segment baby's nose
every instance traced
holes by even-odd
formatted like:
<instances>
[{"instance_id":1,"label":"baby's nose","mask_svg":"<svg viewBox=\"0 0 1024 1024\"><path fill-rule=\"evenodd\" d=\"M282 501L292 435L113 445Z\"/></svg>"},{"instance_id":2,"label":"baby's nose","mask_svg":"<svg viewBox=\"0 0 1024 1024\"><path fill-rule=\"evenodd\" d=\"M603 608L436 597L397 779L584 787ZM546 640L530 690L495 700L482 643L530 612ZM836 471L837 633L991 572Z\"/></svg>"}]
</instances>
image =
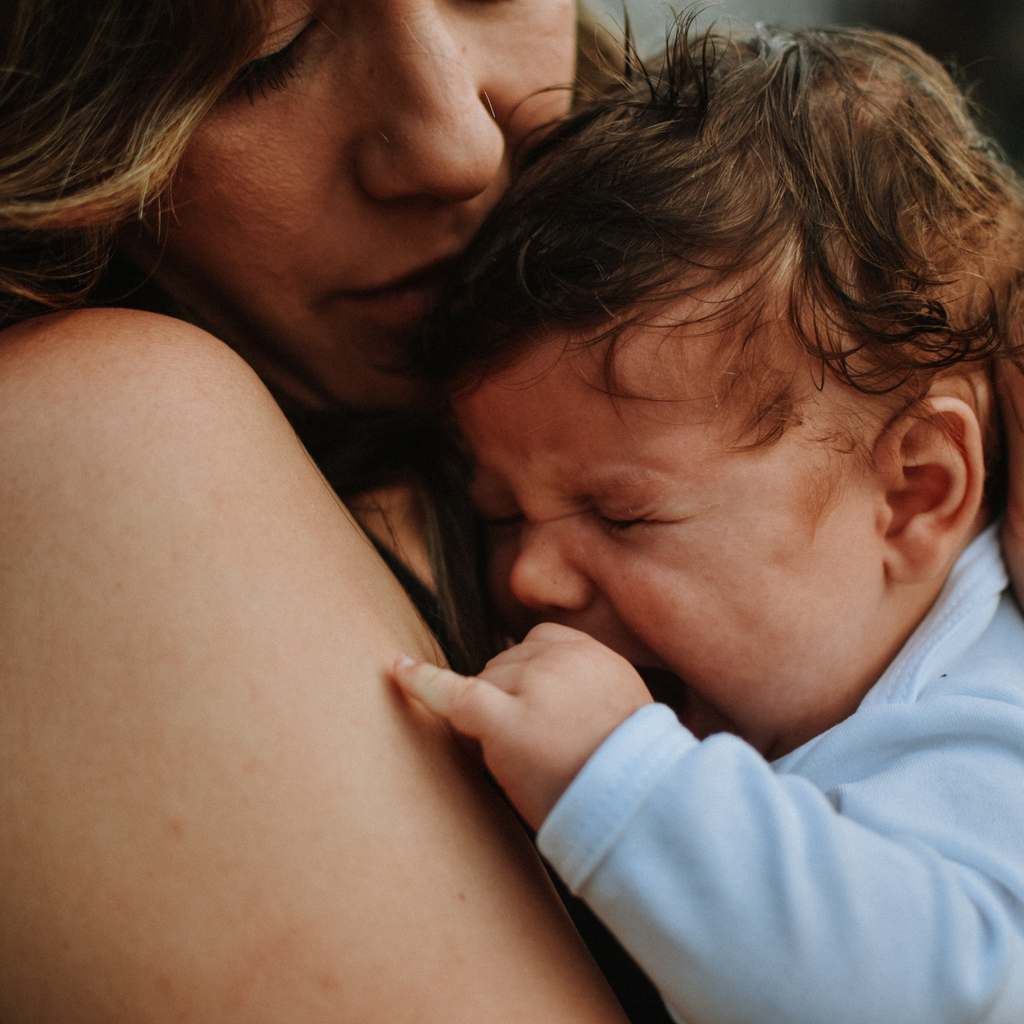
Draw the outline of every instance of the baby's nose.
<instances>
[{"instance_id":1,"label":"baby's nose","mask_svg":"<svg viewBox=\"0 0 1024 1024\"><path fill-rule=\"evenodd\" d=\"M594 599L594 586L589 578L566 553L557 533L557 524L544 524L540 526L525 525L521 534L519 551L510 571L509 587L515 598L527 607L539 611L584 611Z\"/></svg>"}]
</instances>

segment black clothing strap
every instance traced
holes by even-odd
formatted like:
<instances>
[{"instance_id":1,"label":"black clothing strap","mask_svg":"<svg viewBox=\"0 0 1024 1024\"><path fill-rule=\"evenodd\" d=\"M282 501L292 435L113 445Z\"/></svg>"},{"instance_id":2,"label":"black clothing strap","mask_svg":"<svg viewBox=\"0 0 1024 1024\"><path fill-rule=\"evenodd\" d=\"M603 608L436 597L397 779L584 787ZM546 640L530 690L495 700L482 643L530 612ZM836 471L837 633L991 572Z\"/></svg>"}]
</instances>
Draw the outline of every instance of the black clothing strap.
<instances>
[{"instance_id":1,"label":"black clothing strap","mask_svg":"<svg viewBox=\"0 0 1024 1024\"><path fill-rule=\"evenodd\" d=\"M298 436L337 494L344 499L386 483L389 476L411 470L421 475L453 538L455 547L472 533L456 528L473 515L457 458L452 458L452 438L444 429L412 420L398 413L318 412L289 407L285 402L283 408ZM655 988L625 950L583 902L571 894L555 873L548 868L553 883L582 937L633 1024L673 1024ZM134 308L187 320L183 309L162 289L118 254L91 298L90 305ZM392 573L396 577L453 663L458 661L437 597L385 544L371 534L370 539ZM471 594L466 606L487 618L482 590L477 598ZM471 656L481 665L489 654ZM472 565L473 551L463 557Z\"/></svg>"}]
</instances>

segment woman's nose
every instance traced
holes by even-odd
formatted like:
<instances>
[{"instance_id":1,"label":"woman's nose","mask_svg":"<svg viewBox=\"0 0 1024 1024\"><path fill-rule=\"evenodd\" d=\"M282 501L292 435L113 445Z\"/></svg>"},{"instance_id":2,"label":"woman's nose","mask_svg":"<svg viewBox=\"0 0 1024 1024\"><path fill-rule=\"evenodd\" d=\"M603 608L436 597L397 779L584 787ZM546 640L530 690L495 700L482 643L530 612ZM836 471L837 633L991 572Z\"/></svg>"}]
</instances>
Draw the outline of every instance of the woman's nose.
<instances>
[{"instance_id":1,"label":"woman's nose","mask_svg":"<svg viewBox=\"0 0 1024 1024\"><path fill-rule=\"evenodd\" d=\"M484 70L470 40L464 45L457 22L445 17L438 5L420 3L408 17L394 18L381 48L388 50L384 74L375 80L380 90L372 104L379 113L368 125L357 154L357 173L362 187L372 198L383 201L427 196L445 202L463 202L480 194L504 171L505 135L495 118L485 85Z\"/></svg>"},{"instance_id":2,"label":"woman's nose","mask_svg":"<svg viewBox=\"0 0 1024 1024\"><path fill-rule=\"evenodd\" d=\"M577 568L563 550L561 539L554 535L556 531L544 526L525 526L520 534L519 551L510 571L509 588L516 599L526 606L539 611L582 611L589 607L594 597L594 587L588 577Z\"/></svg>"}]
</instances>

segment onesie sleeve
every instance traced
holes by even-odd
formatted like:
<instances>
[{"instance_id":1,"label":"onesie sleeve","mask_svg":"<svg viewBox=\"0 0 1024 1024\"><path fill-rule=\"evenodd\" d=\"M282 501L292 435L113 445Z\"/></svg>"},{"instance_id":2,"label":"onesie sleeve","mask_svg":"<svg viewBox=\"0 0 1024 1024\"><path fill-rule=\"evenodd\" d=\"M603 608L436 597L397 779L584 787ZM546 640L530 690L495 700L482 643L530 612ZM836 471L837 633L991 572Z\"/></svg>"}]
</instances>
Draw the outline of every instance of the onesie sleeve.
<instances>
[{"instance_id":1,"label":"onesie sleeve","mask_svg":"<svg viewBox=\"0 0 1024 1024\"><path fill-rule=\"evenodd\" d=\"M597 751L554 808L538 834L539 847L574 892L586 900L655 982L675 1019L688 1024L1022 1024L1024 1014L1024 710L995 701L954 695L913 705L876 707L845 722L816 749L805 774L775 770L746 742L725 733L698 742L664 705L647 705L624 723Z\"/></svg>"}]
</instances>

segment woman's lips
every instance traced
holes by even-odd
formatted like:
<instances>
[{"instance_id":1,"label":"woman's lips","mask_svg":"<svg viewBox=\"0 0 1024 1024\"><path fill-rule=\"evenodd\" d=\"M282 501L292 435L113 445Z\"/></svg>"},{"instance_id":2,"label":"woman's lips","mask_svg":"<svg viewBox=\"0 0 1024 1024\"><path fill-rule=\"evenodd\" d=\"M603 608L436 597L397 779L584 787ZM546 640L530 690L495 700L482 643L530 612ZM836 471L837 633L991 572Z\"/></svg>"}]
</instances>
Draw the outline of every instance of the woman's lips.
<instances>
[{"instance_id":1,"label":"woman's lips","mask_svg":"<svg viewBox=\"0 0 1024 1024\"><path fill-rule=\"evenodd\" d=\"M335 296L363 316L381 327L398 328L412 328L420 325L438 304L452 261L447 260L377 288L339 292Z\"/></svg>"},{"instance_id":2,"label":"woman's lips","mask_svg":"<svg viewBox=\"0 0 1024 1024\"><path fill-rule=\"evenodd\" d=\"M410 328L420 325L439 302L440 287L424 287L394 288L366 294L348 294L344 296L345 301L350 304L361 314L381 327Z\"/></svg>"}]
</instances>

